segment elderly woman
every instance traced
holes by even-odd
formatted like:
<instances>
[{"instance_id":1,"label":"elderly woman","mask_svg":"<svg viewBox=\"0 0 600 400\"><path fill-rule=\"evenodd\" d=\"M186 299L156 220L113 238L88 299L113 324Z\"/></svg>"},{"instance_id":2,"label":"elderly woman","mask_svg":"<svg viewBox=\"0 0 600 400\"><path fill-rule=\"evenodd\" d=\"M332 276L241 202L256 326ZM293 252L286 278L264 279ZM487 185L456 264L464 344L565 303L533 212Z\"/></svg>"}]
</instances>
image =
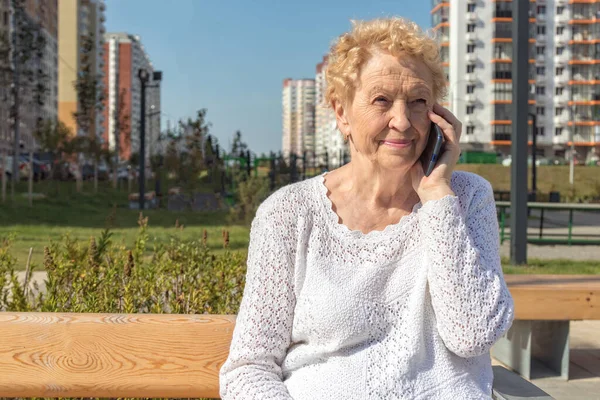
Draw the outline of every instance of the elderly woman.
<instances>
[{"instance_id":1,"label":"elderly woman","mask_svg":"<svg viewBox=\"0 0 600 400\"><path fill-rule=\"evenodd\" d=\"M461 123L437 102L443 97L446 83L436 42L406 20L394 18L354 23L352 31L341 36L332 47L327 70L327 102L333 107L340 132L349 142L352 162L329 173L279 189L261 205L252 224L246 285L228 359L220 371L222 399L490 399L493 379L489 349L509 327L513 318L513 302L502 276L495 204L490 184L477 175L453 171L460 154ZM432 121L440 127L447 142L433 172L426 177L420 158L427 144Z\"/></svg>"}]
</instances>

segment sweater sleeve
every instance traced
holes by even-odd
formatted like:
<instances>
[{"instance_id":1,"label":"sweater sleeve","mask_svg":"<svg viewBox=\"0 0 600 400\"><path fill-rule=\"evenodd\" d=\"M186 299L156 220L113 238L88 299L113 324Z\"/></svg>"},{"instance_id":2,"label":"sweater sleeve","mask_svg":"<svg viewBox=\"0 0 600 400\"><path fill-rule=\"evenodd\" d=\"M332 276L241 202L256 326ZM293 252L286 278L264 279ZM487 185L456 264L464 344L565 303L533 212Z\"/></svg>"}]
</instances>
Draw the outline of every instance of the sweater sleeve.
<instances>
[{"instance_id":1,"label":"sweater sleeve","mask_svg":"<svg viewBox=\"0 0 600 400\"><path fill-rule=\"evenodd\" d=\"M281 365L290 343L295 299L293 288L293 257L284 244L289 243L289 233L293 228L285 222L285 212L274 210L273 199L268 199L259 209L251 227L250 242L248 253L246 281L243 297L238 315L228 358L220 371L220 392L222 400L267 399L291 399L282 377Z\"/></svg>"},{"instance_id":2,"label":"sweater sleeve","mask_svg":"<svg viewBox=\"0 0 600 400\"><path fill-rule=\"evenodd\" d=\"M470 179L465 179L467 188L471 188L464 198L469 204L463 209L457 196L447 196L442 199L425 203L420 211L419 223L423 233L427 259L429 263L428 281L432 304L436 318L438 331L447 348L460 357L474 357L488 352L492 346L510 326L514 316L513 301L503 277L499 253L499 238L495 202L490 184L482 178L472 175Z\"/></svg>"}]
</instances>

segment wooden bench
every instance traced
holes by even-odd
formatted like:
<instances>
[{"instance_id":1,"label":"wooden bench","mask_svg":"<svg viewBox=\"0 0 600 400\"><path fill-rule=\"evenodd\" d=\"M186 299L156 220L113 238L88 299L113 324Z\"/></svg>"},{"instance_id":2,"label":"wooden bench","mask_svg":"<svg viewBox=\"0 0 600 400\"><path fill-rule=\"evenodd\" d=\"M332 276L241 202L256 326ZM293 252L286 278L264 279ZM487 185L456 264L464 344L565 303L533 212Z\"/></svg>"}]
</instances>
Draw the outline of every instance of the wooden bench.
<instances>
[{"instance_id":1,"label":"wooden bench","mask_svg":"<svg viewBox=\"0 0 600 400\"><path fill-rule=\"evenodd\" d=\"M176 397L181 398L202 397L217 398L219 394L218 371L227 357L236 316L218 315L33 313L0 312L0 397ZM519 376L499 366L495 366L494 399L519 399L523 398L552 399L547 394Z\"/></svg>"},{"instance_id":2,"label":"wooden bench","mask_svg":"<svg viewBox=\"0 0 600 400\"><path fill-rule=\"evenodd\" d=\"M569 336L570 320L600 320L600 275L506 275L505 278L515 302L515 320L511 328L501 340L496 343L491 352L493 357L528 379L544 374L557 375L567 380L569 376Z\"/></svg>"}]
</instances>

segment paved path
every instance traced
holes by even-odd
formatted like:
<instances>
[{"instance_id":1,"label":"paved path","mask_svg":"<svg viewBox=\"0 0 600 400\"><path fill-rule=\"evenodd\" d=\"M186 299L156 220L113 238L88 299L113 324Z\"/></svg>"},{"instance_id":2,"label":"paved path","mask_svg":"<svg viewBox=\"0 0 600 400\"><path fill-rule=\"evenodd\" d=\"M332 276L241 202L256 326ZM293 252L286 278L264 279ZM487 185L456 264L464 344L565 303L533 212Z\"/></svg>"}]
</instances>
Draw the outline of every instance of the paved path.
<instances>
[{"instance_id":1,"label":"paved path","mask_svg":"<svg viewBox=\"0 0 600 400\"><path fill-rule=\"evenodd\" d=\"M564 245L540 245L528 244L527 249L527 254L528 258L547 259L566 259L583 261L588 260L597 260L600 264L600 246L596 245L574 245L570 246ZM501 246L500 251L501 257L510 257L510 241L506 241Z\"/></svg>"}]
</instances>

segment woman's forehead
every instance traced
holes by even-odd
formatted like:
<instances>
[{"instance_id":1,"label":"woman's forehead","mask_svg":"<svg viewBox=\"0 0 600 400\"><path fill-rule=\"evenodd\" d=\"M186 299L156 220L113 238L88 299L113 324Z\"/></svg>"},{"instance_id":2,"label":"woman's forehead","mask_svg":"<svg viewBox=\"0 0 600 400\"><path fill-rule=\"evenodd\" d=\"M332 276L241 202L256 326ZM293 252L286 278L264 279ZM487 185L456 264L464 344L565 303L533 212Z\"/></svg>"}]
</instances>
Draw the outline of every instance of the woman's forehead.
<instances>
[{"instance_id":1,"label":"woman's forehead","mask_svg":"<svg viewBox=\"0 0 600 400\"><path fill-rule=\"evenodd\" d=\"M424 62L415 57L406 55L404 56L396 57L389 54L374 54L363 67L360 76L360 87L369 90L375 89L379 86L397 86L395 85L423 87L431 90L432 84L432 73Z\"/></svg>"}]
</instances>

